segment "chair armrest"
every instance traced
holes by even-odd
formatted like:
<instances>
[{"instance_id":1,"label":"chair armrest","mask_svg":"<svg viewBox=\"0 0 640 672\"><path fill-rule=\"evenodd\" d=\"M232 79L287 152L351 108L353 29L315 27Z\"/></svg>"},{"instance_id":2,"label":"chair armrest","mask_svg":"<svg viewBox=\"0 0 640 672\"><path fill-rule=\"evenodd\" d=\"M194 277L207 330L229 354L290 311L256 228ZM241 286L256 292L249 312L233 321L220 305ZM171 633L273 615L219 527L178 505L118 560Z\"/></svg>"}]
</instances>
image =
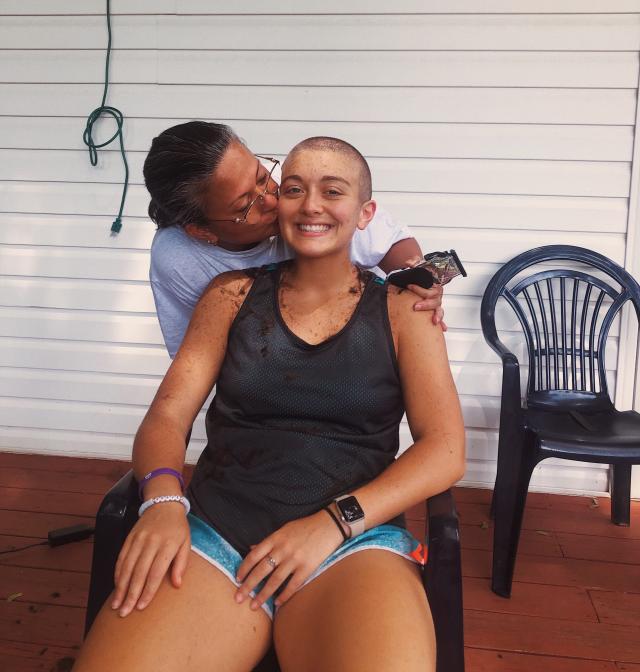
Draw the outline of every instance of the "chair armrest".
<instances>
[{"instance_id":1,"label":"chair armrest","mask_svg":"<svg viewBox=\"0 0 640 672\"><path fill-rule=\"evenodd\" d=\"M138 495L138 485L132 470L130 470L107 492L98 510L97 519L125 520L130 513L134 507L136 515L140 505L140 501Z\"/></svg>"},{"instance_id":2,"label":"chair armrest","mask_svg":"<svg viewBox=\"0 0 640 672\"><path fill-rule=\"evenodd\" d=\"M127 536L137 520L137 512L140 505L138 494L138 486L133 471L129 471L106 494L98 510L96 517L94 544L88 602L85 626L85 634L87 633L102 606L113 590L115 565L121 548Z\"/></svg>"},{"instance_id":3,"label":"chair armrest","mask_svg":"<svg viewBox=\"0 0 640 672\"><path fill-rule=\"evenodd\" d=\"M461 555L459 532L459 520L452 491L448 490L427 499L428 534L428 559L424 574L424 583L433 617L437 643L437 671L464 672L464 642Z\"/></svg>"}]
</instances>

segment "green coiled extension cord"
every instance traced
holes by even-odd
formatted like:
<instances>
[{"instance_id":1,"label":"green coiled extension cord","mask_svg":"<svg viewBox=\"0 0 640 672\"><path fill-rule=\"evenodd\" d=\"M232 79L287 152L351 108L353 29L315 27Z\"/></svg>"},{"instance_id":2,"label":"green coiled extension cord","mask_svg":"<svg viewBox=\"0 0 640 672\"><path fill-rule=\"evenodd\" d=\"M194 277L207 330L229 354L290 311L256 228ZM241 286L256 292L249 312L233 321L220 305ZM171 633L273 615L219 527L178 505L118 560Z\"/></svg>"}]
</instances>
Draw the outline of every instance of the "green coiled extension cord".
<instances>
[{"instance_id":1,"label":"green coiled extension cord","mask_svg":"<svg viewBox=\"0 0 640 672\"><path fill-rule=\"evenodd\" d=\"M119 212L111 227L112 235L118 234L122 227L122 215L129 182L129 168L126 158L122 134L124 117L121 111L114 107L105 105L109 82L109 68L112 36L111 27L110 0L106 0L106 10L108 41L106 57L104 90L101 105L90 113L88 117L82 140L88 148L91 165L96 167L98 159L98 154L97 150L108 145L117 138L119 139L120 149L125 169L125 176ZM92 136L93 126L103 114L109 115L116 121L117 129L111 138L100 144L95 143Z\"/></svg>"}]
</instances>

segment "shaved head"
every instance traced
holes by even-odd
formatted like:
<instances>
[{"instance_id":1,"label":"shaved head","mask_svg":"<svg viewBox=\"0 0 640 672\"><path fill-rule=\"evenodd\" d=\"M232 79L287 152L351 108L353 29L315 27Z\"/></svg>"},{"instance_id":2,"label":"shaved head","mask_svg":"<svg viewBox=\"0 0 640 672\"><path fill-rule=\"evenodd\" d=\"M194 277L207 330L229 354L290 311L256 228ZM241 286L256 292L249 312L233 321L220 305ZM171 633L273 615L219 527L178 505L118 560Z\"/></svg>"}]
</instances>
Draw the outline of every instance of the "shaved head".
<instances>
[{"instance_id":1,"label":"shaved head","mask_svg":"<svg viewBox=\"0 0 640 672\"><path fill-rule=\"evenodd\" d=\"M306 150L317 150L335 152L347 157L357 165L359 178L359 196L363 202L370 200L372 195L372 186L371 173L367 161L357 149L347 142L337 138L322 136L316 136L304 140L295 145L288 155L285 164L300 152Z\"/></svg>"}]
</instances>

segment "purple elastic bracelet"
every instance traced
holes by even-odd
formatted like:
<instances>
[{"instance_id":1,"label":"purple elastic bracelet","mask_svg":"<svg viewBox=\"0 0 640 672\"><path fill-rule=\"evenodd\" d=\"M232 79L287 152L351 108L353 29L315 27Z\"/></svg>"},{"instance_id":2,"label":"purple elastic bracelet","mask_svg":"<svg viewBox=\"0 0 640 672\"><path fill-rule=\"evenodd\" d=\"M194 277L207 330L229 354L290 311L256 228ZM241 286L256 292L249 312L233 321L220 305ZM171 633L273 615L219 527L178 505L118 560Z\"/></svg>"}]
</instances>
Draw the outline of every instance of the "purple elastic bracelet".
<instances>
[{"instance_id":1,"label":"purple elastic bracelet","mask_svg":"<svg viewBox=\"0 0 640 672\"><path fill-rule=\"evenodd\" d=\"M157 476L164 475L171 475L179 480L182 491L184 492L184 481L182 475L174 469L168 468L158 468L145 475L140 481L138 491L139 497L142 501L143 495L143 489L148 482Z\"/></svg>"}]
</instances>

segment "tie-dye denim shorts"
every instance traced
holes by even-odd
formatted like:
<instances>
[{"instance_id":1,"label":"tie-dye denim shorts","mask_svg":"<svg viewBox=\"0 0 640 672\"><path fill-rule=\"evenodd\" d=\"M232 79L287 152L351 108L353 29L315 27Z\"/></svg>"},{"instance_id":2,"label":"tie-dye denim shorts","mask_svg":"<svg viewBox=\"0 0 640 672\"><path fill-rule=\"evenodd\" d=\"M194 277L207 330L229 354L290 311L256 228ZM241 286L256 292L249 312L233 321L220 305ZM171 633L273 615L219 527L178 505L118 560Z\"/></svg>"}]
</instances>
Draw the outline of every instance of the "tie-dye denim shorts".
<instances>
[{"instance_id":1,"label":"tie-dye denim shorts","mask_svg":"<svg viewBox=\"0 0 640 672\"><path fill-rule=\"evenodd\" d=\"M322 563L303 585L308 584L330 567L345 558L357 552L369 549L377 549L390 551L420 565L425 565L427 558L426 546L417 541L413 535L405 529L394 525L383 524L368 530L354 538L347 540ZM243 559L239 552L224 539L219 533L193 514L188 514L191 536L191 549L222 572L234 585L240 586L235 577ZM276 609L273 596L261 606L272 620ZM252 598L256 592L251 592Z\"/></svg>"}]
</instances>

